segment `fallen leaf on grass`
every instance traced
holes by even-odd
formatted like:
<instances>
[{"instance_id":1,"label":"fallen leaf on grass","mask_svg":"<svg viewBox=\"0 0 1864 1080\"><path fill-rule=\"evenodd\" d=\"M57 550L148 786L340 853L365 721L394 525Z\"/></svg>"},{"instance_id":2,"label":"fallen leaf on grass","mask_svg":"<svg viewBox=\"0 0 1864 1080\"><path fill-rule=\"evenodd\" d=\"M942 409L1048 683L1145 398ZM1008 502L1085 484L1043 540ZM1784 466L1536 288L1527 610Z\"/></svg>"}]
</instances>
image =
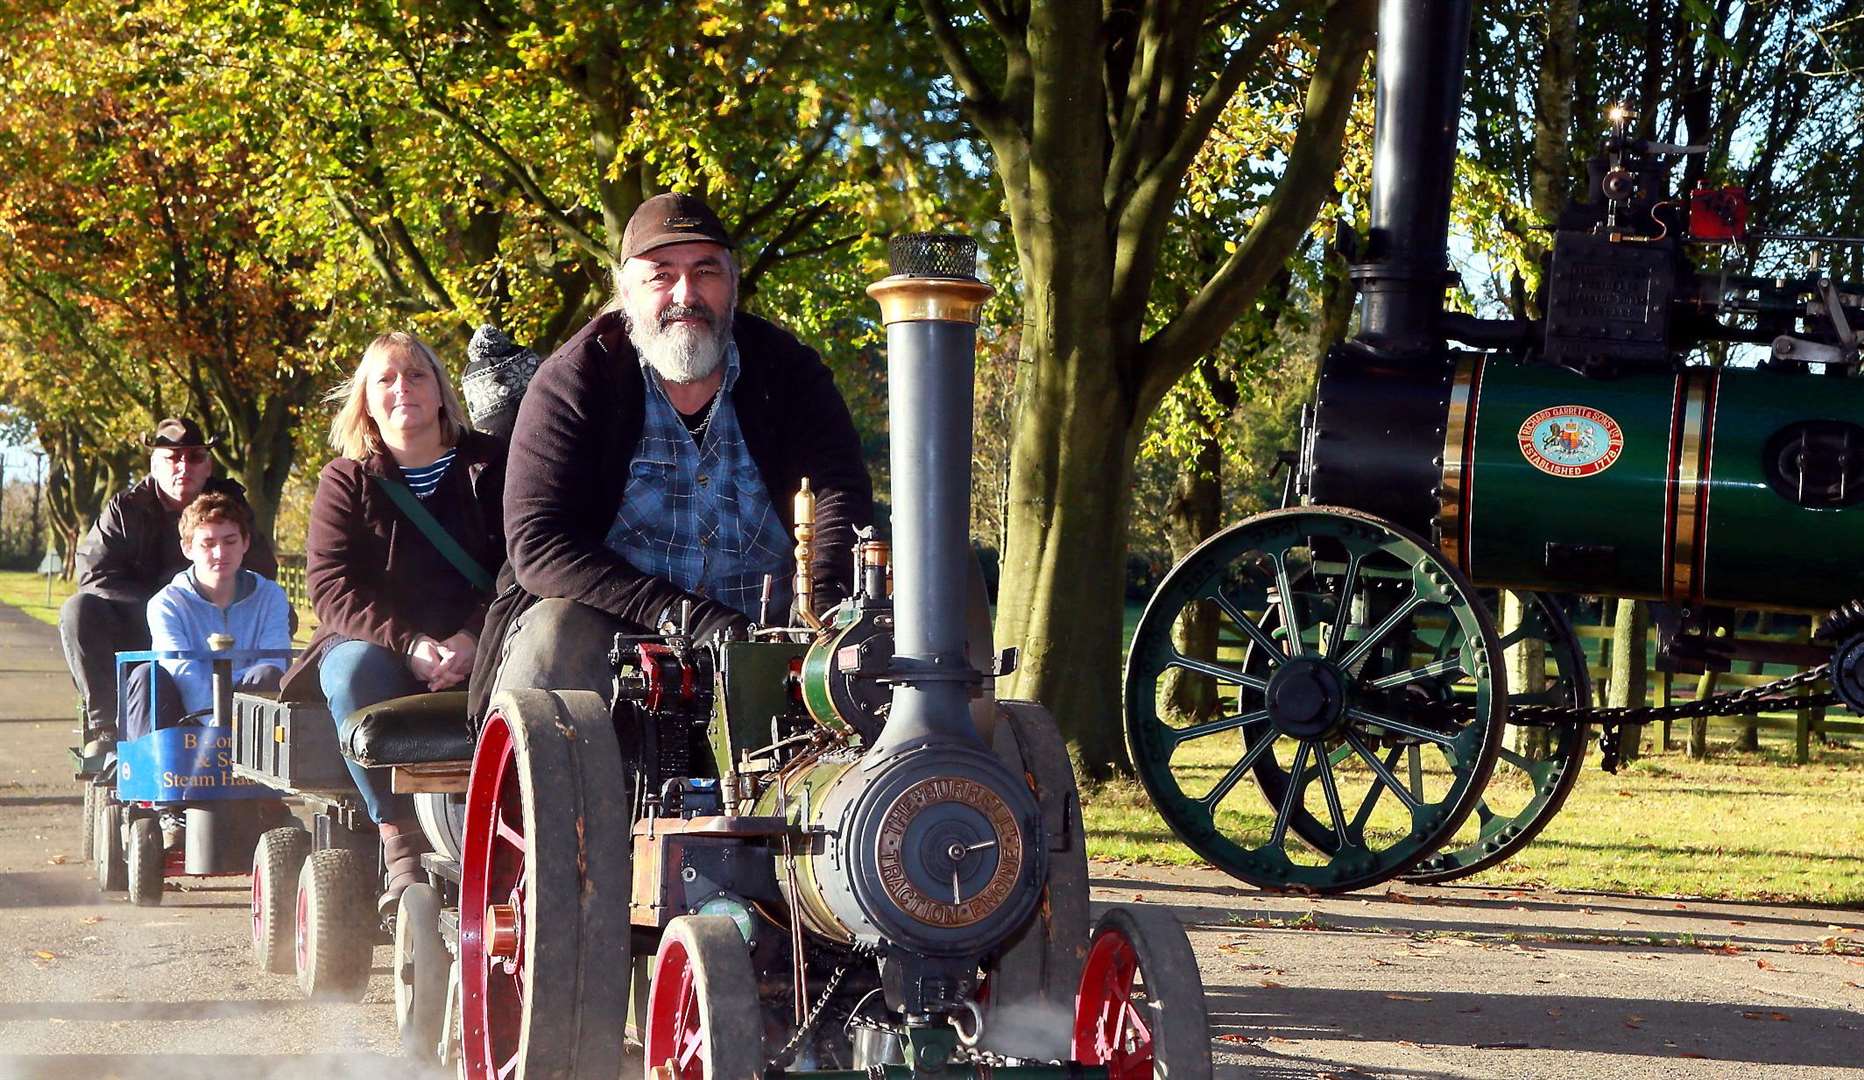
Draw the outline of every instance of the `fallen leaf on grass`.
<instances>
[{"instance_id":1,"label":"fallen leaf on grass","mask_svg":"<svg viewBox=\"0 0 1864 1080\"><path fill-rule=\"evenodd\" d=\"M1428 996L1415 995L1400 993L1387 993L1383 996L1389 1000L1411 1002L1429 1002L1433 999Z\"/></svg>"},{"instance_id":2,"label":"fallen leaf on grass","mask_svg":"<svg viewBox=\"0 0 1864 1080\"><path fill-rule=\"evenodd\" d=\"M1757 1021L1784 1022L1790 1021L1790 1016L1783 1012L1775 1010L1764 1010L1760 1011L1744 1011L1742 1015L1744 1019Z\"/></svg>"}]
</instances>

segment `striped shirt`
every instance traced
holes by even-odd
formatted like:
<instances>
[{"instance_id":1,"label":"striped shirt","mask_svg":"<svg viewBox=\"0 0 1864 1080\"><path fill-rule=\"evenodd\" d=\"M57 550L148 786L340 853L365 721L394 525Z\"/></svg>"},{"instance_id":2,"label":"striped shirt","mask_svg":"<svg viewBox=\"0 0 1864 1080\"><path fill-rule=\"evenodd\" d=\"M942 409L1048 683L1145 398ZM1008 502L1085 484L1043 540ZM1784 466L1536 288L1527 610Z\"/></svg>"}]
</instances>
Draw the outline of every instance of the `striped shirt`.
<instances>
[{"instance_id":1,"label":"striped shirt","mask_svg":"<svg viewBox=\"0 0 1864 1080\"><path fill-rule=\"evenodd\" d=\"M403 468L402 472L407 485L418 498L425 499L433 492L455 459L457 453L456 449L450 449L430 465L418 468Z\"/></svg>"}]
</instances>

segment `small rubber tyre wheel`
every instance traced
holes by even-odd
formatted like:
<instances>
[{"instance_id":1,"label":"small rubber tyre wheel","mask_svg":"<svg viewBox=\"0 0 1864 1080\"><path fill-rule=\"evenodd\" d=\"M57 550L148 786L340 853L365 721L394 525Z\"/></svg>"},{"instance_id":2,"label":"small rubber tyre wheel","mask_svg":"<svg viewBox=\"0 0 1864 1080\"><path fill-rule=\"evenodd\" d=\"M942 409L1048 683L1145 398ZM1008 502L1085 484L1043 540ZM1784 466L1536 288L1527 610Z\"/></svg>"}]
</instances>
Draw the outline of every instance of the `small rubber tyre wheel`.
<instances>
[{"instance_id":1,"label":"small rubber tyre wheel","mask_svg":"<svg viewBox=\"0 0 1864 1080\"><path fill-rule=\"evenodd\" d=\"M452 959L438 930L441 901L438 891L427 883L418 883L405 888L398 901L394 926L393 971L396 1024L403 1052L413 1059L438 1060L438 1047L444 1025L449 972Z\"/></svg>"},{"instance_id":2,"label":"small rubber tyre wheel","mask_svg":"<svg viewBox=\"0 0 1864 1080\"><path fill-rule=\"evenodd\" d=\"M1080 1065L1106 1065L1109 1080L1208 1080L1212 1076L1211 1045L1203 989L1194 954L1182 925L1168 913L1157 909L1113 907L1103 914L1090 938L1076 999L1072 1054Z\"/></svg>"},{"instance_id":3,"label":"small rubber tyre wheel","mask_svg":"<svg viewBox=\"0 0 1864 1080\"><path fill-rule=\"evenodd\" d=\"M253 959L260 970L272 974L291 974L296 970L294 953L297 887L303 864L309 855L312 841L309 833L298 826L271 829L262 835L254 848L251 888L251 942Z\"/></svg>"},{"instance_id":4,"label":"small rubber tyre wheel","mask_svg":"<svg viewBox=\"0 0 1864 1080\"><path fill-rule=\"evenodd\" d=\"M369 878L356 854L342 848L312 851L302 866L298 882L294 941L295 969L300 989L312 999L358 1001L367 986L376 922L369 892Z\"/></svg>"},{"instance_id":5,"label":"small rubber tyre wheel","mask_svg":"<svg viewBox=\"0 0 1864 1080\"><path fill-rule=\"evenodd\" d=\"M746 944L734 921L724 916L680 916L669 922L654 960L642 1042L646 1080L751 1080L764 1074L763 1018Z\"/></svg>"},{"instance_id":6,"label":"small rubber tyre wheel","mask_svg":"<svg viewBox=\"0 0 1864 1080\"><path fill-rule=\"evenodd\" d=\"M122 807L100 794L97 809L97 821L94 835L97 878L100 889L107 893L124 891L127 887L127 873L122 826Z\"/></svg>"},{"instance_id":7,"label":"small rubber tyre wheel","mask_svg":"<svg viewBox=\"0 0 1864 1080\"><path fill-rule=\"evenodd\" d=\"M85 861L92 861L95 857L95 839L99 794L97 786L86 779L83 783L82 801L83 809L81 823L80 858Z\"/></svg>"},{"instance_id":8,"label":"small rubber tyre wheel","mask_svg":"<svg viewBox=\"0 0 1864 1080\"><path fill-rule=\"evenodd\" d=\"M137 817L131 823L127 854L127 887L130 901L137 906L158 906L162 903L166 854L162 836L160 822L156 817Z\"/></svg>"}]
</instances>

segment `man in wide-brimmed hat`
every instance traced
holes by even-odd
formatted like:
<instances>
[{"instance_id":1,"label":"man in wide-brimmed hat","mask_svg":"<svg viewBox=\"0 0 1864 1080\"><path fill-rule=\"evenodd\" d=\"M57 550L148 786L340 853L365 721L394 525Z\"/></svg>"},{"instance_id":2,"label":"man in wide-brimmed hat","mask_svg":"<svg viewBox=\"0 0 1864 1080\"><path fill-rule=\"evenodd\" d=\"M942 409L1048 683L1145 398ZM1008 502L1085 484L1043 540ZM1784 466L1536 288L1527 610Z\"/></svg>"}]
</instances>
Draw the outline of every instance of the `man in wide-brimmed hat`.
<instances>
[{"instance_id":1,"label":"man in wide-brimmed hat","mask_svg":"<svg viewBox=\"0 0 1864 1080\"><path fill-rule=\"evenodd\" d=\"M209 450L218 443L189 418L167 418L141 440L150 450L150 475L111 498L75 552L80 590L66 601L60 613L60 634L68 666L84 703L87 735L97 749L114 741L116 727L115 652L150 648L146 606L150 598L188 565L177 530L183 507L204 491L224 492L244 502L244 488L238 482L213 476L214 462ZM277 560L269 538L255 534L244 565L271 579L277 577Z\"/></svg>"}]
</instances>

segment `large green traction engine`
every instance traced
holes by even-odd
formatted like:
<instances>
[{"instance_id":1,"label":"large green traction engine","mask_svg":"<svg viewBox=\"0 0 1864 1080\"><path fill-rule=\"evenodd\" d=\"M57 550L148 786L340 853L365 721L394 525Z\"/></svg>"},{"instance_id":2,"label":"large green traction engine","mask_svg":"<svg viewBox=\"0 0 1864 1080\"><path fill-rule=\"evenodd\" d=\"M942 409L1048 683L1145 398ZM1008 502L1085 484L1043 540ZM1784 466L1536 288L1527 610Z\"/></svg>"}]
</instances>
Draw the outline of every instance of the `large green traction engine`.
<instances>
[{"instance_id":1,"label":"large green traction engine","mask_svg":"<svg viewBox=\"0 0 1864 1080\"><path fill-rule=\"evenodd\" d=\"M1054 720L1036 703L993 700L990 679L1014 665L1014 650L993 654L984 590L968 545L973 367L977 313L992 291L975 278L975 244L955 236L916 236L893 241L893 275L871 287L888 328L892 541L864 529L856 537L855 595L821 615L800 604L795 619L753 628L749 641L696 642L682 613L657 632L615 639L615 693L526 690L495 695L475 754L467 801L458 930L460 1059L467 1077L614 1077L627 1039L641 1047L649 1080L745 1080L779 1072L826 1077L1209 1077L1212 1063L1201 985L1185 931L1166 911L1113 909L1089 929L1085 843L1071 765ZM796 597L813 597L814 498L805 486L796 503Z\"/></svg>"},{"instance_id":2,"label":"large green traction engine","mask_svg":"<svg viewBox=\"0 0 1864 1080\"><path fill-rule=\"evenodd\" d=\"M1362 302L1361 330L1323 360L1292 478L1290 507L1233 525L1194 551L1162 583L1137 630L1127 673L1128 742L1143 782L1180 838L1227 871L1264 887L1334 892L1397 877L1440 882L1496 864L1530 841L1566 798L1585 750L1588 720L1603 724L1608 769L1615 749L1614 714L1591 710L1585 662L1560 593L1653 600L1663 664L1676 671L1726 670L1734 659L1784 663L1804 670L1780 689L1812 683L1829 660L1836 695L1854 707L1864 700L1864 624L1851 604L1864 594L1864 380L1857 375L1864 288L1820 274L1770 279L1696 269L1697 258L1744 235L1747 207L1739 190L1670 191L1669 166L1694 149L1632 137L1620 113L1590 164L1586 193L1558 219L1539 320L1490 320L1444 311L1449 204L1470 13L1467 0L1385 0L1381 8L1370 234L1347 244ZM1735 608L1827 612L1820 645L1742 641L1730 619ZM1721 341L1768 346L1754 368L1685 362L1691 348ZM1221 704L1214 715L1188 706L1214 687Z\"/></svg>"}]
</instances>

